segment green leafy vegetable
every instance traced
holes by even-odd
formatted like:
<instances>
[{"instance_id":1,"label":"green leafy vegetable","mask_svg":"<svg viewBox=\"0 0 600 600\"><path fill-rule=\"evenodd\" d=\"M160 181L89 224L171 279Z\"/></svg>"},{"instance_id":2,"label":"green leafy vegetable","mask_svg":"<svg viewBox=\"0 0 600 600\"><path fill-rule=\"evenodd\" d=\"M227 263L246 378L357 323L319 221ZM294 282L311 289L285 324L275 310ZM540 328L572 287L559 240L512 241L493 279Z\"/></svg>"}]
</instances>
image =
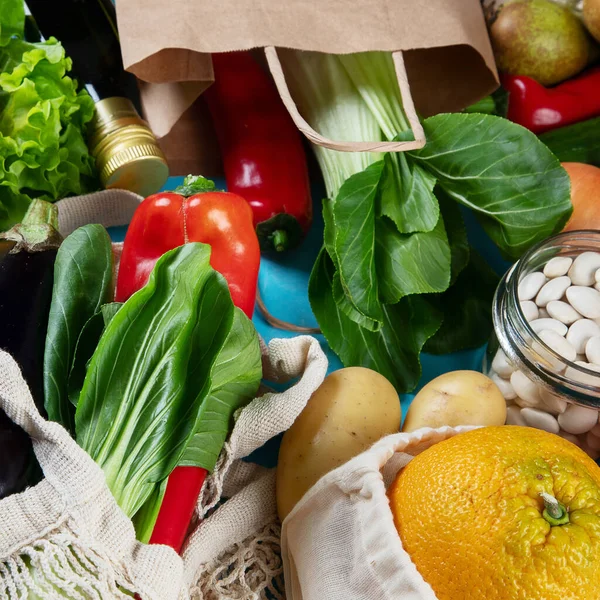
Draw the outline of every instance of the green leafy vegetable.
<instances>
[{"instance_id":1,"label":"green leafy vegetable","mask_svg":"<svg viewBox=\"0 0 600 600\"><path fill-rule=\"evenodd\" d=\"M464 109L464 113L472 113L489 114L502 117L507 117L509 94L501 85L497 90L490 95L483 98L474 104Z\"/></svg>"},{"instance_id":2,"label":"green leafy vegetable","mask_svg":"<svg viewBox=\"0 0 600 600\"><path fill-rule=\"evenodd\" d=\"M562 162L578 162L590 164L600 167L600 117L563 127L541 134L539 138L557 157Z\"/></svg>"},{"instance_id":3,"label":"green leafy vegetable","mask_svg":"<svg viewBox=\"0 0 600 600\"><path fill-rule=\"evenodd\" d=\"M146 515L140 525L141 531L147 531L147 521L154 515L163 482L185 455L187 464L211 469L219 452L234 410L247 401L251 389L256 390L260 377L260 355L255 331L244 315L234 309L226 282L209 264L210 246L194 243L182 246L163 255L156 264L147 285L128 299L109 322L91 359L77 407L75 423L78 442L104 470L107 483L117 501L126 514L133 517L143 506ZM185 450L192 439L198 440L196 452Z\"/></svg>"},{"instance_id":4,"label":"green leafy vegetable","mask_svg":"<svg viewBox=\"0 0 600 600\"><path fill-rule=\"evenodd\" d=\"M441 313L422 296L408 296L397 304L383 306L384 319L381 328L377 333L358 326L341 311L333 296L333 285L334 265L324 248L318 257L311 275L309 286L309 295L312 309L320 324L323 332L332 349L349 364L360 365L374 369L382 374L399 389L411 389L415 387L421 374L419 355L424 344L437 330L441 324Z\"/></svg>"},{"instance_id":5,"label":"green leafy vegetable","mask_svg":"<svg viewBox=\"0 0 600 600\"><path fill-rule=\"evenodd\" d=\"M418 164L409 161L404 153L395 154L391 153L385 156L385 176L381 192L381 214L391 218L401 233L425 232L433 230L439 221L439 205L433 190L436 183L436 178ZM398 202L398 198L403 198L404 202Z\"/></svg>"},{"instance_id":6,"label":"green leafy vegetable","mask_svg":"<svg viewBox=\"0 0 600 600\"><path fill-rule=\"evenodd\" d=\"M92 224L77 229L65 239L58 250L54 270L54 284L46 340L44 360L44 377L45 407L50 419L58 421L70 430L74 430L74 407L69 398L69 379L80 335L86 325L100 309L102 305L112 300L113 255L110 238L103 226ZM84 361L83 366L92 355L99 333Z\"/></svg>"},{"instance_id":7,"label":"green leafy vegetable","mask_svg":"<svg viewBox=\"0 0 600 600\"><path fill-rule=\"evenodd\" d=\"M77 90L75 81L65 74L71 69L71 60L65 56L63 46L53 38L41 43L29 43L23 40L24 16L22 0L1 0L0 5L0 230L6 230L22 218L33 197L53 201L68 195L85 193L98 188L94 163L85 143L85 131L94 114L94 103L87 92Z\"/></svg>"},{"instance_id":8,"label":"green leafy vegetable","mask_svg":"<svg viewBox=\"0 0 600 600\"><path fill-rule=\"evenodd\" d=\"M432 302L443 315L443 322L441 328L425 344L424 351L436 354L443 354L460 350L476 348L489 341L492 330L492 320L491 316L493 296L499 281L498 277L481 256L471 249L468 263L458 276L455 284L437 298L431 298Z\"/></svg>"},{"instance_id":9,"label":"green leafy vegetable","mask_svg":"<svg viewBox=\"0 0 600 600\"><path fill-rule=\"evenodd\" d=\"M454 199L475 211L488 235L508 257L517 258L533 244L561 230L571 214L570 189L569 177L558 161L535 136L519 126L499 117L473 114L441 114L425 120L423 124L428 143L422 149L409 152L410 156L436 177L438 184Z\"/></svg>"},{"instance_id":10,"label":"green leafy vegetable","mask_svg":"<svg viewBox=\"0 0 600 600\"><path fill-rule=\"evenodd\" d=\"M490 300L496 281L469 247L458 203L474 211L490 236L505 255L515 259L532 245L561 229L571 213L569 179L554 155L530 132L500 117L473 113L436 115L423 122L427 142L423 149L388 155L338 151L314 147L323 174L328 198L323 203L324 247L314 267L309 286L309 296L314 313L329 344L346 366L361 365L376 369L390 379L401 393L415 387L420 373L419 355L424 344L433 352L449 352L482 343L490 330ZM292 93L305 119L320 133L334 140L364 142L411 139L390 54L379 52L338 56L287 50L281 55ZM504 111L505 97L500 93L472 110Z\"/></svg>"},{"instance_id":11,"label":"green leafy vegetable","mask_svg":"<svg viewBox=\"0 0 600 600\"><path fill-rule=\"evenodd\" d=\"M374 321L383 321L383 316L378 297L378 281L376 272L375 255L376 244L375 237L375 219L376 207L375 202L384 162L380 161L371 165L364 171L349 178L342 186L333 206L333 223L344 223L344 227L337 227L334 244L341 284L349 300L359 312Z\"/></svg>"},{"instance_id":12,"label":"green leafy vegetable","mask_svg":"<svg viewBox=\"0 0 600 600\"><path fill-rule=\"evenodd\" d=\"M444 227L443 219L439 219L438 224L432 232L416 233L409 235L400 234L391 222L381 218L377 228L378 270L381 280L381 296L383 303L394 304L407 295L439 292L447 289L450 277L450 252Z\"/></svg>"},{"instance_id":13,"label":"green leafy vegetable","mask_svg":"<svg viewBox=\"0 0 600 600\"><path fill-rule=\"evenodd\" d=\"M255 397L262 374L260 347L254 326L239 308L235 308L233 323L224 345L215 361L211 374L211 388L198 417L198 422L194 435L188 444L179 464L183 466L200 466L210 471L214 468L223 443L229 431L231 414Z\"/></svg>"},{"instance_id":14,"label":"green leafy vegetable","mask_svg":"<svg viewBox=\"0 0 600 600\"><path fill-rule=\"evenodd\" d=\"M112 319L116 314L122 305L122 303L113 302L104 305L86 322L79 335L72 362L68 379L68 396L72 405L76 407L79 400L79 396L85 380L89 363L98 344L102 334Z\"/></svg>"},{"instance_id":15,"label":"green leafy vegetable","mask_svg":"<svg viewBox=\"0 0 600 600\"><path fill-rule=\"evenodd\" d=\"M152 535L161 507L165 495L168 479L165 480L155 487L152 493L141 508L136 514L133 519L134 526L136 531L136 538L143 543L148 543Z\"/></svg>"}]
</instances>

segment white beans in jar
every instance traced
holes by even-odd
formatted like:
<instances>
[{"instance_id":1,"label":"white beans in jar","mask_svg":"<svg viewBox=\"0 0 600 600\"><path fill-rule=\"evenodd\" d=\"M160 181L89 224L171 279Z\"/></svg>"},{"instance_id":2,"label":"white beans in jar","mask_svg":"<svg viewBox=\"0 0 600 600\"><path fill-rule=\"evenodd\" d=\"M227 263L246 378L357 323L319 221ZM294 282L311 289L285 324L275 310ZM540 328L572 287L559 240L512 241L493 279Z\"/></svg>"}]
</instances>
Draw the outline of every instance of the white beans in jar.
<instances>
[{"instance_id":1,"label":"white beans in jar","mask_svg":"<svg viewBox=\"0 0 600 600\"><path fill-rule=\"evenodd\" d=\"M530 426L557 434L580 446L593 458L600 458L600 429L599 414L600 400L600 253L586 248L600 248L600 232L572 232L551 238L550 242L580 233L595 236L594 243L585 245L581 252L550 257L543 261L537 258L536 267L511 280L511 273L519 273L518 264L505 276L494 301L494 322L497 338L503 344L488 359L488 372L501 390L507 404L507 424ZM521 324L520 335L512 335L508 329L502 329L504 323L511 320L512 306L520 316L514 320ZM583 402L569 393L580 385L591 392L592 400ZM514 294L515 300L497 300L502 292L508 299ZM561 252L561 246L556 242L552 248ZM521 352L515 340L521 341ZM549 373L550 382L543 377Z\"/></svg>"}]
</instances>

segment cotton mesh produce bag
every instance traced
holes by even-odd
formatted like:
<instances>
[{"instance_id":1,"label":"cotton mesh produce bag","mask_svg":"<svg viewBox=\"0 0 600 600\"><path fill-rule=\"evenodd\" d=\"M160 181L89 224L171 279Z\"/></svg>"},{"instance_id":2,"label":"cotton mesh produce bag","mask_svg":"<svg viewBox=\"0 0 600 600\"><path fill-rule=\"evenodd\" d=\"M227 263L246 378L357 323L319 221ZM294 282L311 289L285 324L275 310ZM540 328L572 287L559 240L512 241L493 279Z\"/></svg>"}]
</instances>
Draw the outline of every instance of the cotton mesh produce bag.
<instances>
[{"instance_id":1,"label":"cotton mesh produce bag","mask_svg":"<svg viewBox=\"0 0 600 600\"><path fill-rule=\"evenodd\" d=\"M188 597L183 581L183 563L174 551L164 546L146 546L136 541L134 527L117 505L106 485L103 472L59 424L44 420L37 410L17 363L6 353L0 350L0 408L32 437L34 451L45 477L38 485L0 501L0 596L1 600L41 599L106 600L131 598L135 593L143 600L175 600Z\"/></svg>"},{"instance_id":2,"label":"cotton mesh produce bag","mask_svg":"<svg viewBox=\"0 0 600 600\"><path fill-rule=\"evenodd\" d=\"M297 382L282 393L269 392L257 398L238 413L233 431L225 446L214 471L208 478L198 505L198 516L203 519L190 536L184 549L185 579L194 600L253 600L285 597L280 549L280 525L276 510L275 483L275 469L269 469L242 460L270 439L289 428L305 406L311 396L325 378L328 362L317 340L306 335L291 339L274 339L267 346L262 345L264 380L275 383L283 383L299 378Z\"/></svg>"}]
</instances>

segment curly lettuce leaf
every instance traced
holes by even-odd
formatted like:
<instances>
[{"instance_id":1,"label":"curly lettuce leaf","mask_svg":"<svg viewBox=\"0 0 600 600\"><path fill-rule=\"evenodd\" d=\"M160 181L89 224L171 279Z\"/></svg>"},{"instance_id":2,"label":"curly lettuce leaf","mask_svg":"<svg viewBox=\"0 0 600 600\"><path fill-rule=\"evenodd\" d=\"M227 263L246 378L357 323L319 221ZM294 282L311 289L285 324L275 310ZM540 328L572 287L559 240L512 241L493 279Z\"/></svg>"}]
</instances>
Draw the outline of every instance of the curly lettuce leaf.
<instances>
[{"instance_id":1,"label":"curly lettuce leaf","mask_svg":"<svg viewBox=\"0 0 600 600\"><path fill-rule=\"evenodd\" d=\"M21 219L32 199L36 197L51 201L70 195L79 195L98 188L94 163L85 141L86 129L94 114L94 103L86 91L77 91L76 82L66 75L71 68L71 62L60 43L53 38L45 42L31 43L21 40L23 25L22 2L3 0L0 10L0 230L5 230Z\"/></svg>"}]
</instances>

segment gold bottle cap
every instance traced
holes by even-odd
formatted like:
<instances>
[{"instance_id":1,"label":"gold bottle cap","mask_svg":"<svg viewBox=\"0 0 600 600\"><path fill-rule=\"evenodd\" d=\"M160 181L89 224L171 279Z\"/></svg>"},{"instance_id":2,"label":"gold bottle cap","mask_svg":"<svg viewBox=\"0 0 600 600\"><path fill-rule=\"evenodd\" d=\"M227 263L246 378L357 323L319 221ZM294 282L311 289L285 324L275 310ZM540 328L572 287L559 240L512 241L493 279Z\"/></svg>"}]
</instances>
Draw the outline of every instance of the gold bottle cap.
<instances>
[{"instance_id":1,"label":"gold bottle cap","mask_svg":"<svg viewBox=\"0 0 600 600\"><path fill-rule=\"evenodd\" d=\"M141 119L132 103L128 99L121 97L110 97L96 103L96 112L90 136L90 151L96 162L102 184L106 188L127 189L145 197L157 192L163 187L169 175L169 171L166 160L152 132L145 121Z\"/></svg>"}]
</instances>

